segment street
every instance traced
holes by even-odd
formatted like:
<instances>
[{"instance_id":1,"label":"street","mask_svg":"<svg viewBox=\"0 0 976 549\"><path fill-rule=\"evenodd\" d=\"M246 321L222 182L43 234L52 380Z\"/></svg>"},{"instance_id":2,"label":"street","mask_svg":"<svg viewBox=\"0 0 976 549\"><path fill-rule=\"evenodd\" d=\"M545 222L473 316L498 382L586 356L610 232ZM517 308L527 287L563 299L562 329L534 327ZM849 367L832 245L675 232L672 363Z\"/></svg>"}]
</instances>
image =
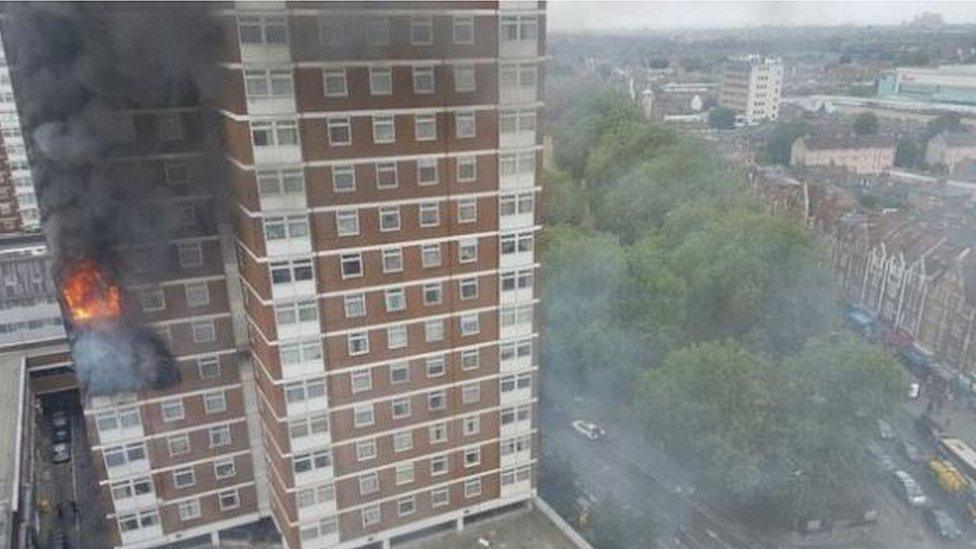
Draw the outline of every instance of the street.
<instances>
[{"instance_id":1,"label":"street","mask_svg":"<svg viewBox=\"0 0 976 549\"><path fill-rule=\"evenodd\" d=\"M636 521L649 510L653 512L653 520L662 523L663 528L657 540L647 540L648 545L655 544L659 547L730 548L761 548L767 546L756 534L722 517L701 504L690 491L694 483L693 478L656 449L646 443L638 433L622 429L616 424L601 423L608 431L603 439L595 441L584 438L572 429L571 422L575 418L561 410L550 407L543 411L544 452L553 453L569 460L585 492L599 510L600 501L613 500ZM588 417L599 422L600 418Z\"/></svg>"}]
</instances>

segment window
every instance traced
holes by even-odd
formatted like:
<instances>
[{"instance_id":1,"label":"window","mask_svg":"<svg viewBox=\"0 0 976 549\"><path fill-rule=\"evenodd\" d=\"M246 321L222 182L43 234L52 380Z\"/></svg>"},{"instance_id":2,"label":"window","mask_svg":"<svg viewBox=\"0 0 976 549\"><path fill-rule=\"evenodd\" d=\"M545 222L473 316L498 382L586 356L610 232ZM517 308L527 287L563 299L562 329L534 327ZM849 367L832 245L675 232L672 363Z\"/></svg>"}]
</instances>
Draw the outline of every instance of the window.
<instances>
[{"instance_id":1,"label":"window","mask_svg":"<svg viewBox=\"0 0 976 549\"><path fill-rule=\"evenodd\" d=\"M453 69L454 77L454 82L455 92L460 93L472 92L476 90L475 70L474 65L468 64L455 64Z\"/></svg>"},{"instance_id":2,"label":"window","mask_svg":"<svg viewBox=\"0 0 976 549\"><path fill-rule=\"evenodd\" d=\"M174 457L186 454L190 452L190 446L189 439L187 434L170 436L167 440L168 451L171 457Z\"/></svg>"},{"instance_id":3,"label":"window","mask_svg":"<svg viewBox=\"0 0 976 549\"><path fill-rule=\"evenodd\" d=\"M195 499L178 503L178 508L179 516L181 521L187 521L199 518L202 514L199 499Z\"/></svg>"},{"instance_id":4,"label":"window","mask_svg":"<svg viewBox=\"0 0 976 549\"><path fill-rule=\"evenodd\" d=\"M201 243L180 243L177 247L179 261L181 268L187 269L190 268L199 267L203 265L203 255Z\"/></svg>"},{"instance_id":5,"label":"window","mask_svg":"<svg viewBox=\"0 0 976 549\"><path fill-rule=\"evenodd\" d=\"M440 282L436 283L425 284L423 288L424 306L437 305L442 302L442 287Z\"/></svg>"},{"instance_id":6,"label":"window","mask_svg":"<svg viewBox=\"0 0 976 549\"><path fill-rule=\"evenodd\" d=\"M448 460L447 456L438 456L430 459L430 472L431 476L438 476L447 473L448 469Z\"/></svg>"},{"instance_id":7,"label":"window","mask_svg":"<svg viewBox=\"0 0 976 549\"><path fill-rule=\"evenodd\" d=\"M124 429L141 425L141 418L138 408L129 408L125 409L106 412L96 415L96 425L100 435L106 435L110 434L114 431Z\"/></svg>"},{"instance_id":8,"label":"window","mask_svg":"<svg viewBox=\"0 0 976 549\"><path fill-rule=\"evenodd\" d=\"M400 228L400 212L399 207L393 206L379 208L379 230L385 232L399 230Z\"/></svg>"},{"instance_id":9,"label":"window","mask_svg":"<svg viewBox=\"0 0 976 549\"><path fill-rule=\"evenodd\" d=\"M352 333L347 336L347 342L348 352L350 356L354 356L366 354L369 352L369 341L367 332L355 332L357 333Z\"/></svg>"},{"instance_id":10,"label":"window","mask_svg":"<svg viewBox=\"0 0 976 549\"><path fill-rule=\"evenodd\" d=\"M475 137L476 131L475 113L472 111L466 111L464 112L458 112L454 114L455 124L455 134L457 138L471 138Z\"/></svg>"},{"instance_id":11,"label":"window","mask_svg":"<svg viewBox=\"0 0 976 549\"><path fill-rule=\"evenodd\" d=\"M431 94L435 92L435 82L434 67L414 67L412 72L413 88L415 94Z\"/></svg>"},{"instance_id":12,"label":"window","mask_svg":"<svg viewBox=\"0 0 976 549\"><path fill-rule=\"evenodd\" d=\"M145 289L139 291L140 307L145 312L159 311L165 309L165 295L161 287L155 285L154 287Z\"/></svg>"},{"instance_id":13,"label":"window","mask_svg":"<svg viewBox=\"0 0 976 549\"><path fill-rule=\"evenodd\" d=\"M166 162L164 165L164 178L166 183L170 185L181 185L189 183L190 179L190 168L185 162ZM29 182L26 184L16 186L30 186Z\"/></svg>"},{"instance_id":14,"label":"window","mask_svg":"<svg viewBox=\"0 0 976 549\"><path fill-rule=\"evenodd\" d=\"M453 19L453 42L456 44L472 44L474 41L474 25L473 16L469 15L455 15Z\"/></svg>"},{"instance_id":15,"label":"window","mask_svg":"<svg viewBox=\"0 0 976 549\"><path fill-rule=\"evenodd\" d=\"M473 448L465 449L464 454L463 463L466 468L475 466L480 465L481 461L481 454L480 447Z\"/></svg>"},{"instance_id":16,"label":"window","mask_svg":"<svg viewBox=\"0 0 976 549\"><path fill-rule=\"evenodd\" d=\"M444 324L443 320L438 319L425 322L425 341L429 343L441 341L444 339Z\"/></svg>"},{"instance_id":17,"label":"window","mask_svg":"<svg viewBox=\"0 0 976 549\"><path fill-rule=\"evenodd\" d=\"M109 448L103 451L103 455L106 467L110 469L130 463L146 459L146 450L143 443L131 443L124 446L118 446Z\"/></svg>"},{"instance_id":18,"label":"window","mask_svg":"<svg viewBox=\"0 0 976 549\"><path fill-rule=\"evenodd\" d=\"M318 451L302 454L295 455L293 459L293 470L296 474L300 474L331 467L332 463L332 458L330 450L318 450Z\"/></svg>"},{"instance_id":19,"label":"window","mask_svg":"<svg viewBox=\"0 0 976 549\"><path fill-rule=\"evenodd\" d=\"M268 70L244 70L245 88L248 97L253 98L284 97L293 95L293 77L291 69L272 69Z\"/></svg>"},{"instance_id":20,"label":"window","mask_svg":"<svg viewBox=\"0 0 976 549\"><path fill-rule=\"evenodd\" d=\"M335 486L331 483L327 483L316 486L299 490L297 492L297 507L304 508L319 504L331 502L335 497Z\"/></svg>"},{"instance_id":21,"label":"window","mask_svg":"<svg viewBox=\"0 0 976 549\"><path fill-rule=\"evenodd\" d=\"M405 290L402 288L393 288L385 291L385 300L387 312L398 312L406 309L406 299Z\"/></svg>"},{"instance_id":22,"label":"window","mask_svg":"<svg viewBox=\"0 0 976 549\"><path fill-rule=\"evenodd\" d=\"M263 121L251 121L252 142L255 147L288 146L293 146L298 144L298 128L295 120L267 120Z\"/></svg>"},{"instance_id":23,"label":"window","mask_svg":"<svg viewBox=\"0 0 976 549\"><path fill-rule=\"evenodd\" d=\"M410 43L416 45L428 45L433 43L433 22L431 17L412 17L410 23Z\"/></svg>"},{"instance_id":24,"label":"window","mask_svg":"<svg viewBox=\"0 0 976 549\"><path fill-rule=\"evenodd\" d=\"M431 227L439 225L439 204L435 202L426 202L419 205L419 223L421 227Z\"/></svg>"},{"instance_id":25,"label":"window","mask_svg":"<svg viewBox=\"0 0 976 549\"><path fill-rule=\"evenodd\" d=\"M479 364L479 354L478 350L467 350L461 352L461 366L462 370L470 370L478 368Z\"/></svg>"},{"instance_id":26,"label":"window","mask_svg":"<svg viewBox=\"0 0 976 549\"><path fill-rule=\"evenodd\" d=\"M365 295L361 293L357 293L344 296L344 302L345 314L347 318L352 318L364 316L366 313L366 304Z\"/></svg>"},{"instance_id":27,"label":"window","mask_svg":"<svg viewBox=\"0 0 976 549\"><path fill-rule=\"evenodd\" d=\"M462 391L462 404L472 404L480 401L481 395L480 384L476 383L463 386Z\"/></svg>"},{"instance_id":28,"label":"window","mask_svg":"<svg viewBox=\"0 0 976 549\"><path fill-rule=\"evenodd\" d=\"M336 192L347 192L354 191L356 186L355 177L355 171L352 165L347 164L343 165L336 165L332 167L332 174L333 190Z\"/></svg>"},{"instance_id":29,"label":"window","mask_svg":"<svg viewBox=\"0 0 976 549\"><path fill-rule=\"evenodd\" d=\"M289 437L294 441L302 439L306 437L327 433L329 429L328 418L327 413L321 413L304 418L288 421L288 428Z\"/></svg>"},{"instance_id":30,"label":"window","mask_svg":"<svg viewBox=\"0 0 976 549\"><path fill-rule=\"evenodd\" d=\"M371 371L367 369L353 371L351 374L351 385L353 394L361 392L368 391L372 388L372 380Z\"/></svg>"},{"instance_id":31,"label":"window","mask_svg":"<svg viewBox=\"0 0 976 549\"><path fill-rule=\"evenodd\" d=\"M320 361L322 357L322 348L320 340L316 339L306 341L290 343L279 343L279 354L281 362L284 366L288 366Z\"/></svg>"},{"instance_id":32,"label":"window","mask_svg":"<svg viewBox=\"0 0 976 549\"><path fill-rule=\"evenodd\" d=\"M387 328L388 349L397 349L406 347L408 342L408 334L406 325L398 325L396 326L392 326Z\"/></svg>"},{"instance_id":33,"label":"window","mask_svg":"<svg viewBox=\"0 0 976 549\"><path fill-rule=\"evenodd\" d=\"M400 432L393 435L394 452L403 452L412 449L413 445L413 438L411 430L406 432Z\"/></svg>"},{"instance_id":34,"label":"window","mask_svg":"<svg viewBox=\"0 0 976 549\"><path fill-rule=\"evenodd\" d=\"M224 446L231 444L232 440L229 424L224 426L214 427L209 430L209 435L210 447L213 448Z\"/></svg>"},{"instance_id":35,"label":"window","mask_svg":"<svg viewBox=\"0 0 976 549\"><path fill-rule=\"evenodd\" d=\"M342 97L347 95L347 78L345 69L328 69L323 71L324 92L326 97Z\"/></svg>"},{"instance_id":36,"label":"window","mask_svg":"<svg viewBox=\"0 0 976 549\"><path fill-rule=\"evenodd\" d=\"M476 157L472 155L457 156L457 180L460 182L468 182L476 180Z\"/></svg>"},{"instance_id":37,"label":"window","mask_svg":"<svg viewBox=\"0 0 976 549\"><path fill-rule=\"evenodd\" d=\"M359 491L361 496L369 495L379 491L379 481L377 473L368 473L370 474L365 474L359 477Z\"/></svg>"},{"instance_id":38,"label":"window","mask_svg":"<svg viewBox=\"0 0 976 549\"><path fill-rule=\"evenodd\" d=\"M464 497L467 498L478 497L481 493L482 487L482 483L480 478L475 479L466 480L464 484Z\"/></svg>"},{"instance_id":39,"label":"window","mask_svg":"<svg viewBox=\"0 0 976 549\"><path fill-rule=\"evenodd\" d=\"M478 278L467 278L459 280L459 292L461 300L468 300L478 298Z\"/></svg>"},{"instance_id":40,"label":"window","mask_svg":"<svg viewBox=\"0 0 976 549\"><path fill-rule=\"evenodd\" d=\"M327 120L327 129L330 146L350 145L351 141L351 130L350 119L347 115L346 117L329 117Z\"/></svg>"},{"instance_id":41,"label":"window","mask_svg":"<svg viewBox=\"0 0 976 549\"><path fill-rule=\"evenodd\" d=\"M442 390L437 390L428 394L428 411L441 411L446 409L446 393Z\"/></svg>"},{"instance_id":42,"label":"window","mask_svg":"<svg viewBox=\"0 0 976 549\"><path fill-rule=\"evenodd\" d=\"M364 528L375 525L380 523L381 519L381 507L378 505L367 507L362 509L362 522Z\"/></svg>"},{"instance_id":43,"label":"window","mask_svg":"<svg viewBox=\"0 0 976 549\"><path fill-rule=\"evenodd\" d=\"M425 244L421 246L422 266L424 268L440 267L441 263L441 244Z\"/></svg>"},{"instance_id":44,"label":"window","mask_svg":"<svg viewBox=\"0 0 976 549\"><path fill-rule=\"evenodd\" d=\"M437 160L433 158L422 158L417 160L417 179L418 185L433 185L438 183L438 169Z\"/></svg>"},{"instance_id":45,"label":"window","mask_svg":"<svg viewBox=\"0 0 976 549\"><path fill-rule=\"evenodd\" d=\"M338 236L354 236L359 234L359 221L358 210L341 210L336 212L336 223Z\"/></svg>"},{"instance_id":46,"label":"window","mask_svg":"<svg viewBox=\"0 0 976 549\"><path fill-rule=\"evenodd\" d=\"M377 451L375 441L371 440L361 441L356 443L357 460L362 461L369 460L375 458L377 454Z\"/></svg>"},{"instance_id":47,"label":"window","mask_svg":"<svg viewBox=\"0 0 976 549\"><path fill-rule=\"evenodd\" d=\"M428 427L428 433L429 441L431 444L447 442L447 430L446 423L438 423Z\"/></svg>"},{"instance_id":48,"label":"window","mask_svg":"<svg viewBox=\"0 0 976 549\"><path fill-rule=\"evenodd\" d=\"M172 474L174 487L179 489L195 485L195 474L193 468L182 468L174 470Z\"/></svg>"},{"instance_id":49,"label":"window","mask_svg":"<svg viewBox=\"0 0 976 549\"><path fill-rule=\"evenodd\" d=\"M370 91L371 95L390 95L392 92L392 69L388 67L372 67L370 70Z\"/></svg>"},{"instance_id":50,"label":"window","mask_svg":"<svg viewBox=\"0 0 976 549\"><path fill-rule=\"evenodd\" d=\"M205 413L209 414L220 413L227 410L227 406L225 393L222 390L221 392L209 393L205 394L203 398Z\"/></svg>"},{"instance_id":51,"label":"window","mask_svg":"<svg viewBox=\"0 0 976 549\"><path fill-rule=\"evenodd\" d=\"M185 285L185 295L188 306L192 307L208 305L210 301L209 288L207 283L191 283Z\"/></svg>"},{"instance_id":52,"label":"window","mask_svg":"<svg viewBox=\"0 0 976 549\"><path fill-rule=\"evenodd\" d=\"M313 271L311 259L297 259L290 261L279 261L270 263L270 271L272 284L286 284L294 282L309 281L313 279Z\"/></svg>"},{"instance_id":53,"label":"window","mask_svg":"<svg viewBox=\"0 0 976 549\"><path fill-rule=\"evenodd\" d=\"M473 335L479 333L479 317L477 313L463 314L459 320L460 328L462 336Z\"/></svg>"},{"instance_id":54,"label":"window","mask_svg":"<svg viewBox=\"0 0 976 549\"><path fill-rule=\"evenodd\" d=\"M362 276L362 257L360 253L352 253L342 254L340 259L341 265L342 277L343 279Z\"/></svg>"},{"instance_id":55,"label":"window","mask_svg":"<svg viewBox=\"0 0 976 549\"><path fill-rule=\"evenodd\" d=\"M285 17L240 16L238 25L241 42L245 44L259 44L263 43L272 44L287 44L288 39L287 23Z\"/></svg>"},{"instance_id":56,"label":"window","mask_svg":"<svg viewBox=\"0 0 976 549\"><path fill-rule=\"evenodd\" d=\"M217 480L221 480L232 477L236 475L236 466L233 458L219 460L214 462L214 475Z\"/></svg>"},{"instance_id":57,"label":"window","mask_svg":"<svg viewBox=\"0 0 976 549\"><path fill-rule=\"evenodd\" d=\"M379 162L375 164L376 184L378 189L383 189L396 188L398 185L398 172L396 162Z\"/></svg>"},{"instance_id":58,"label":"window","mask_svg":"<svg viewBox=\"0 0 976 549\"><path fill-rule=\"evenodd\" d=\"M184 407L181 399L174 399L176 400L163 401L160 405L162 416L164 422L178 421L184 419Z\"/></svg>"},{"instance_id":59,"label":"window","mask_svg":"<svg viewBox=\"0 0 976 549\"><path fill-rule=\"evenodd\" d=\"M162 114L157 117L156 137L161 141L178 141L182 139L184 134L183 130L182 117L178 114Z\"/></svg>"},{"instance_id":60,"label":"window","mask_svg":"<svg viewBox=\"0 0 976 549\"><path fill-rule=\"evenodd\" d=\"M238 490L229 490L231 491L220 492L218 495L219 507L221 511L226 511L236 509L240 503Z\"/></svg>"},{"instance_id":61,"label":"window","mask_svg":"<svg viewBox=\"0 0 976 549\"><path fill-rule=\"evenodd\" d=\"M304 215L294 215L286 217L274 216L265 217L263 223L266 240L280 240L288 238L303 238L308 236L308 218Z\"/></svg>"},{"instance_id":62,"label":"window","mask_svg":"<svg viewBox=\"0 0 976 549\"><path fill-rule=\"evenodd\" d=\"M457 206L458 210L457 217L459 223L466 223L475 222L477 219L477 203L476 199L471 198L469 199L462 199L457 202Z\"/></svg>"},{"instance_id":63,"label":"window","mask_svg":"<svg viewBox=\"0 0 976 549\"><path fill-rule=\"evenodd\" d=\"M365 34L366 42L371 45L385 45L389 43L390 39L390 32L389 23L386 18L372 18L366 21L365 28Z\"/></svg>"},{"instance_id":64,"label":"window","mask_svg":"<svg viewBox=\"0 0 976 549\"><path fill-rule=\"evenodd\" d=\"M477 261L478 249L478 243L477 239L463 239L459 241L459 261L462 263Z\"/></svg>"},{"instance_id":65,"label":"window","mask_svg":"<svg viewBox=\"0 0 976 549\"><path fill-rule=\"evenodd\" d=\"M311 379L311 380L291 382L284 386L286 399L288 403L296 403L311 399L323 398L325 394L325 383L323 379Z\"/></svg>"},{"instance_id":66,"label":"window","mask_svg":"<svg viewBox=\"0 0 976 549\"><path fill-rule=\"evenodd\" d=\"M416 508L415 496L410 496L408 497L397 500L397 511L399 516L402 517L411 515L415 512Z\"/></svg>"},{"instance_id":67,"label":"window","mask_svg":"<svg viewBox=\"0 0 976 549\"><path fill-rule=\"evenodd\" d=\"M395 363L390 365L390 376L391 384L401 384L409 381L409 367L407 363Z\"/></svg>"},{"instance_id":68,"label":"window","mask_svg":"<svg viewBox=\"0 0 976 549\"><path fill-rule=\"evenodd\" d=\"M144 528L148 528L156 525L160 523L158 512L154 510L150 511L141 511L137 513L119 515L117 519L119 530L123 533Z\"/></svg>"},{"instance_id":69,"label":"window","mask_svg":"<svg viewBox=\"0 0 976 549\"><path fill-rule=\"evenodd\" d=\"M393 419L399 419L407 417L411 414L411 404L409 398L401 398L391 401L392 415Z\"/></svg>"},{"instance_id":70,"label":"window","mask_svg":"<svg viewBox=\"0 0 976 549\"><path fill-rule=\"evenodd\" d=\"M415 139L419 141L428 141L437 139L436 115L432 114L417 114L414 118Z\"/></svg>"},{"instance_id":71,"label":"window","mask_svg":"<svg viewBox=\"0 0 976 549\"><path fill-rule=\"evenodd\" d=\"M366 427L374 424L374 412L372 404L359 404L354 407L354 426L357 428Z\"/></svg>"},{"instance_id":72,"label":"window","mask_svg":"<svg viewBox=\"0 0 976 549\"><path fill-rule=\"evenodd\" d=\"M428 378L436 378L444 375L445 371L445 360L443 356L434 356L426 359L426 374Z\"/></svg>"},{"instance_id":73,"label":"window","mask_svg":"<svg viewBox=\"0 0 976 549\"><path fill-rule=\"evenodd\" d=\"M480 416L475 415L467 417L462 420L463 430L464 436L471 436L480 433Z\"/></svg>"},{"instance_id":74,"label":"window","mask_svg":"<svg viewBox=\"0 0 976 549\"><path fill-rule=\"evenodd\" d=\"M401 272L403 269L403 261L401 248L387 248L382 250L382 264L384 273L390 273Z\"/></svg>"},{"instance_id":75,"label":"window","mask_svg":"<svg viewBox=\"0 0 976 549\"><path fill-rule=\"evenodd\" d=\"M502 17L501 26L501 41L503 42L536 40L537 35L536 30L536 25L537 17L534 15L508 15Z\"/></svg>"},{"instance_id":76,"label":"window","mask_svg":"<svg viewBox=\"0 0 976 549\"><path fill-rule=\"evenodd\" d=\"M286 326L318 321L318 310L316 301L310 300L297 302L276 304L275 307L276 318L279 325Z\"/></svg>"},{"instance_id":77,"label":"window","mask_svg":"<svg viewBox=\"0 0 976 549\"><path fill-rule=\"evenodd\" d=\"M375 144L386 144L395 142L395 136L394 117L390 114L384 115L375 115L372 117L373 127L373 139Z\"/></svg>"},{"instance_id":78,"label":"window","mask_svg":"<svg viewBox=\"0 0 976 549\"><path fill-rule=\"evenodd\" d=\"M449 490L446 488L433 489L430 493L431 505L434 508L445 506L449 504Z\"/></svg>"}]
</instances>

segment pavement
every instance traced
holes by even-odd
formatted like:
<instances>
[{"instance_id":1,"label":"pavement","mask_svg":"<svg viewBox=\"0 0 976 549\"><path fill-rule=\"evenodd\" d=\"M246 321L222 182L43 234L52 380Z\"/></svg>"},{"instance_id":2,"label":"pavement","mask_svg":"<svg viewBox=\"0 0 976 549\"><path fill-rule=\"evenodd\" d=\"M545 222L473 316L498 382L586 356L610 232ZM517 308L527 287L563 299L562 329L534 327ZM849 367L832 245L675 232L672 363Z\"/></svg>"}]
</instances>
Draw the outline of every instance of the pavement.
<instances>
[{"instance_id":1,"label":"pavement","mask_svg":"<svg viewBox=\"0 0 976 549\"><path fill-rule=\"evenodd\" d=\"M534 507L509 511L499 515L467 524L461 532L452 528L446 531L407 542L396 544L397 549L440 549L449 548L464 549L468 548L477 549L491 548L502 549L579 549L576 545L565 536L542 511Z\"/></svg>"}]
</instances>

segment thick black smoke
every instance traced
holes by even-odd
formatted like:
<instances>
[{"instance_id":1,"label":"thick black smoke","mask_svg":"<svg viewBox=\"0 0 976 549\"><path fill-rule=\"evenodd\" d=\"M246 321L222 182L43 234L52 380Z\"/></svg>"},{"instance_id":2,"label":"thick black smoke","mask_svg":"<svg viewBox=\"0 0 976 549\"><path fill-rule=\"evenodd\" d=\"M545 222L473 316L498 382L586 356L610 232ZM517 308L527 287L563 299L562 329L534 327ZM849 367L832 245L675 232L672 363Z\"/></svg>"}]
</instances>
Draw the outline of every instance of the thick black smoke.
<instances>
[{"instance_id":1,"label":"thick black smoke","mask_svg":"<svg viewBox=\"0 0 976 549\"><path fill-rule=\"evenodd\" d=\"M55 279L82 258L93 258L106 273L122 284L147 281L146 272L161 280L169 268L168 244L173 234L176 209L171 192L161 181L159 166L124 160L159 153L156 143L126 139L126 122L135 113L178 107L198 107L214 90L212 50L216 35L203 3L9 3L4 3L3 37L29 151L45 232L55 257ZM89 394L101 394L163 385L178 378L165 344L127 313L114 328L72 326L72 352L81 380ZM133 269L132 255L125 251L140 248L139 261L150 262ZM146 129L135 126L137 136Z\"/></svg>"}]
</instances>

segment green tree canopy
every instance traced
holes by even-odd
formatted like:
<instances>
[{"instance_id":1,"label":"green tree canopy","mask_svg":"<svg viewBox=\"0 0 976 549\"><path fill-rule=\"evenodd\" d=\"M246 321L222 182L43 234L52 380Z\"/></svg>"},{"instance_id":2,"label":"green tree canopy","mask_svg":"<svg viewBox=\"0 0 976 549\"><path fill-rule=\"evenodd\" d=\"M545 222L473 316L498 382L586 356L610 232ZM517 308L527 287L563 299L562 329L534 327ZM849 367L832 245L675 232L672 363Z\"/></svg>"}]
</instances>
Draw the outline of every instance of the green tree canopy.
<instances>
[{"instance_id":1,"label":"green tree canopy","mask_svg":"<svg viewBox=\"0 0 976 549\"><path fill-rule=\"evenodd\" d=\"M862 112L854 119L853 128L857 135L872 135L877 134L879 127L879 122L877 116L872 112Z\"/></svg>"},{"instance_id":2,"label":"green tree canopy","mask_svg":"<svg viewBox=\"0 0 976 549\"><path fill-rule=\"evenodd\" d=\"M710 127L718 129L733 129L735 126L735 112L729 108L720 106L710 110L708 114L707 122Z\"/></svg>"}]
</instances>

